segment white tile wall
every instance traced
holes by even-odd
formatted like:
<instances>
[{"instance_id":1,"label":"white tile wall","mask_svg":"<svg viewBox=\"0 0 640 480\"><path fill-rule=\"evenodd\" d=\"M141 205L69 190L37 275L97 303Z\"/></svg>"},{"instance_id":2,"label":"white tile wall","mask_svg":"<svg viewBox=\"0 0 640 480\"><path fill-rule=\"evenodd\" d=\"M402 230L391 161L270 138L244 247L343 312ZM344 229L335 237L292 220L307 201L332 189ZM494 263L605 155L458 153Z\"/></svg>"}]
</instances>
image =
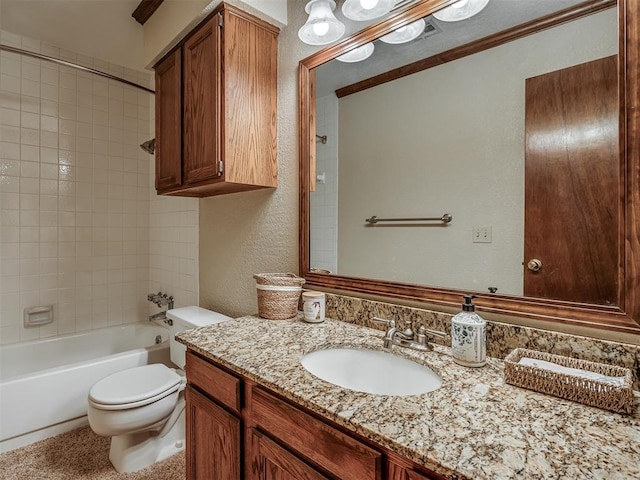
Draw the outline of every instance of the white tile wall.
<instances>
[{"instance_id":1,"label":"white tile wall","mask_svg":"<svg viewBox=\"0 0 640 480\"><path fill-rule=\"evenodd\" d=\"M158 199L152 187L153 157L139 149L139 144L150 138L153 124L153 95L101 77L3 51L0 55L0 344L144 320L149 312L145 294L160 285L182 304L197 303L197 201L190 199ZM0 36L3 43L69 60L123 77L144 85L152 84L151 75L108 63L3 31ZM22 310L28 307L54 304L55 320L51 325L27 328L22 327ZM168 218L161 214L165 210L170 212Z\"/></svg>"},{"instance_id":2,"label":"white tile wall","mask_svg":"<svg viewBox=\"0 0 640 480\"><path fill-rule=\"evenodd\" d=\"M318 138L316 145L316 174L325 174L325 183L316 182L316 191L310 194L310 204L311 226L310 232L311 254L311 268L327 269L338 274L337 258L338 200L338 100L334 93L316 100L316 130L319 136L327 135L327 144L322 144Z\"/></svg>"},{"instance_id":3,"label":"white tile wall","mask_svg":"<svg viewBox=\"0 0 640 480\"><path fill-rule=\"evenodd\" d=\"M167 292L175 298L175 307L198 305L199 297L198 257L199 251L199 202L197 198L157 196L153 187L155 180L155 164L152 160L149 180L151 187L150 216L149 220L150 230L150 247L149 266L150 292ZM153 101L150 106L151 120L155 119L155 106ZM152 304L148 313L152 314L159 311Z\"/></svg>"},{"instance_id":4,"label":"white tile wall","mask_svg":"<svg viewBox=\"0 0 640 480\"><path fill-rule=\"evenodd\" d=\"M169 293L175 297L175 307L198 304L198 200L193 198L186 198L158 196L154 194L150 206L150 255L149 259L150 285L150 291L155 292L161 291Z\"/></svg>"}]
</instances>

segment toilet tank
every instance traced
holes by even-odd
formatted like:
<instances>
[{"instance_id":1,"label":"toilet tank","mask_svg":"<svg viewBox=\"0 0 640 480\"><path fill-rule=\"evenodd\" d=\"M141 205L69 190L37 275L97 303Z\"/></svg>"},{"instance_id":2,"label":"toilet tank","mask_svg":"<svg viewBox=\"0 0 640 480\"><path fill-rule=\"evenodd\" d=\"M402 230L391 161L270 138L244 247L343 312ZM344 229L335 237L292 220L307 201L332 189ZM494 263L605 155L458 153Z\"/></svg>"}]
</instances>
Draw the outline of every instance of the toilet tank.
<instances>
[{"instance_id":1,"label":"toilet tank","mask_svg":"<svg viewBox=\"0 0 640 480\"><path fill-rule=\"evenodd\" d=\"M173 323L170 327L170 349L171 361L181 369L185 369L185 359L186 347L175 340L175 335L180 332L191 329L210 325L222 322L232 318L197 306L189 306L173 309L167 311L166 315Z\"/></svg>"}]
</instances>

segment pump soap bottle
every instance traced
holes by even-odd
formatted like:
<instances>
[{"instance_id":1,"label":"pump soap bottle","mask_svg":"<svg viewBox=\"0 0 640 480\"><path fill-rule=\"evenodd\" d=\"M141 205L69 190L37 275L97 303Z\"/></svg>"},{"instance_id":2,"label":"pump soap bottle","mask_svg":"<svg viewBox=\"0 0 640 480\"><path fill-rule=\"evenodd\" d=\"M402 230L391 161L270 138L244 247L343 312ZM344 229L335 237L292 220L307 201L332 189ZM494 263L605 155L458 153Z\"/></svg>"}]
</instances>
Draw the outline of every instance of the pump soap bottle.
<instances>
[{"instance_id":1,"label":"pump soap bottle","mask_svg":"<svg viewBox=\"0 0 640 480\"><path fill-rule=\"evenodd\" d=\"M486 321L475 312L475 306L471 300L476 297L472 295L464 295L464 303L462 306L463 310L452 318L452 327L451 331L452 345L452 353L454 361L461 365L471 367L480 367L486 365Z\"/></svg>"}]
</instances>

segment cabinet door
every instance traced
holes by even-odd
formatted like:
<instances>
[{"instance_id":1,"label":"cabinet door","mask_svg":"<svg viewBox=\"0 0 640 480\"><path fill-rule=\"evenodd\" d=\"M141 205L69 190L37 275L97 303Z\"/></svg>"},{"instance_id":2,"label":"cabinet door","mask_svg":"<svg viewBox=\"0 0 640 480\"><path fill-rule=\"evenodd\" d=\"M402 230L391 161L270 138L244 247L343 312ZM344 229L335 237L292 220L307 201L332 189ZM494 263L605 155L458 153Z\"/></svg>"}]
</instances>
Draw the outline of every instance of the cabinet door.
<instances>
[{"instance_id":1,"label":"cabinet door","mask_svg":"<svg viewBox=\"0 0 640 480\"><path fill-rule=\"evenodd\" d=\"M194 34L187 39L183 47L184 61L183 77L184 87L183 157L184 175L184 184L191 184L219 177L218 161L220 154L219 136L220 132L220 95L221 79L220 38L219 13L199 28Z\"/></svg>"},{"instance_id":2,"label":"cabinet door","mask_svg":"<svg viewBox=\"0 0 640 480\"><path fill-rule=\"evenodd\" d=\"M387 461L386 478L388 480L441 480L444 478L435 474L426 474L418 472L412 468L399 465L391 461Z\"/></svg>"},{"instance_id":3,"label":"cabinet door","mask_svg":"<svg viewBox=\"0 0 640 480\"><path fill-rule=\"evenodd\" d=\"M186 410L187 480L240 480L241 450L241 421L190 387L186 388Z\"/></svg>"},{"instance_id":4,"label":"cabinet door","mask_svg":"<svg viewBox=\"0 0 640 480\"><path fill-rule=\"evenodd\" d=\"M251 478L255 480L327 480L327 478L288 451L277 444L255 429L251 429L251 444L252 466L253 470Z\"/></svg>"},{"instance_id":5,"label":"cabinet door","mask_svg":"<svg viewBox=\"0 0 640 480\"><path fill-rule=\"evenodd\" d=\"M155 66L155 83L156 87L155 104L155 122L156 140L155 161L156 165L155 180L157 190L162 191L181 185L182 181L181 172L181 159L182 155L181 142L182 129L181 80L181 51L178 49Z\"/></svg>"}]
</instances>

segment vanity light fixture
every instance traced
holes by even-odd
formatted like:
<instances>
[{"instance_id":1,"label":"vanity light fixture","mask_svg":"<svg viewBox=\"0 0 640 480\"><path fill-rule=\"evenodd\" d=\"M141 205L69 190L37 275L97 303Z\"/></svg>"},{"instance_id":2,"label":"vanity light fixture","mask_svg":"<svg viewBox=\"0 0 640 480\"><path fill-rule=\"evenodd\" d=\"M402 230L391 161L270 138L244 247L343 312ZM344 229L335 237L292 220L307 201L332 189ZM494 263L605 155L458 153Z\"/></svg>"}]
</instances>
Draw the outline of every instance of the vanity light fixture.
<instances>
[{"instance_id":1,"label":"vanity light fixture","mask_svg":"<svg viewBox=\"0 0 640 480\"><path fill-rule=\"evenodd\" d=\"M309 15L309 17L304 25L299 29L298 34L300 40L310 45L325 45L333 42L339 39L345 33L345 26L334 16L333 11L336 7L335 0L310 0L306 5L305 10Z\"/></svg>"},{"instance_id":2,"label":"vanity light fixture","mask_svg":"<svg viewBox=\"0 0 640 480\"><path fill-rule=\"evenodd\" d=\"M346 53L340 56L336 57L336 59L342 62L349 63L354 63L362 61L368 58L373 54L374 50L374 45L371 41Z\"/></svg>"},{"instance_id":3,"label":"vanity light fixture","mask_svg":"<svg viewBox=\"0 0 640 480\"><path fill-rule=\"evenodd\" d=\"M379 18L389 13L396 3L395 0L346 0L342 7L342 12L347 19L358 21L365 21Z\"/></svg>"},{"instance_id":4,"label":"vanity light fixture","mask_svg":"<svg viewBox=\"0 0 640 480\"><path fill-rule=\"evenodd\" d=\"M433 15L436 19L447 22L453 22L467 19L479 13L488 4L489 0L461 0L448 7L434 13Z\"/></svg>"},{"instance_id":5,"label":"vanity light fixture","mask_svg":"<svg viewBox=\"0 0 640 480\"><path fill-rule=\"evenodd\" d=\"M424 19L420 19L410 24L402 27L384 36L380 37L380 40L389 44L400 44L409 42L421 35L424 30L426 25Z\"/></svg>"}]
</instances>

